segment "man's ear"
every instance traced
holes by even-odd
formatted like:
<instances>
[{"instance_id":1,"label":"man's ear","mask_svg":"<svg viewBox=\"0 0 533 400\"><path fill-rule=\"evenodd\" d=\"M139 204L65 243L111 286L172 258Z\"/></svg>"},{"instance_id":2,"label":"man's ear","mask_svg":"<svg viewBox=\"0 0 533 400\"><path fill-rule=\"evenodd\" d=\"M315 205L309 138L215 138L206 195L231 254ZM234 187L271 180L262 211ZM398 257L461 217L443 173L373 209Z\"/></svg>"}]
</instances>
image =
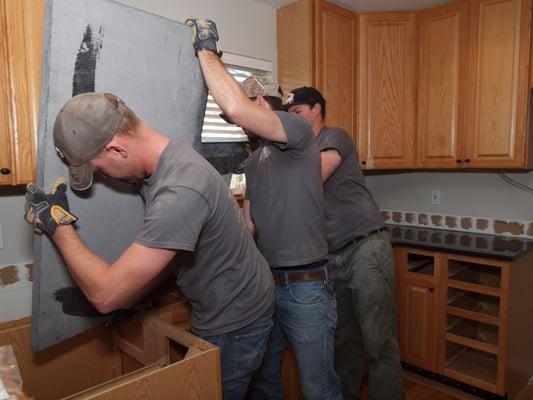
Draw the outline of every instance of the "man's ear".
<instances>
[{"instance_id":1,"label":"man's ear","mask_svg":"<svg viewBox=\"0 0 533 400\"><path fill-rule=\"evenodd\" d=\"M106 146L105 148L106 152L107 152L113 155L116 155L122 158L127 158L128 154L127 147L124 142L120 137L115 136Z\"/></svg>"},{"instance_id":2,"label":"man's ear","mask_svg":"<svg viewBox=\"0 0 533 400\"><path fill-rule=\"evenodd\" d=\"M322 106L318 103L315 103L312 108L313 114L316 116L321 115L322 110Z\"/></svg>"},{"instance_id":3,"label":"man's ear","mask_svg":"<svg viewBox=\"0 0 533 400\"><path fill-rule=\"evenodd\" d=\"M265 96L257 96L256 99L256 103L262 107L266 107L270 109L271 107L269 103L268 103L264 97Z\"/></svg>"}]
</instances>

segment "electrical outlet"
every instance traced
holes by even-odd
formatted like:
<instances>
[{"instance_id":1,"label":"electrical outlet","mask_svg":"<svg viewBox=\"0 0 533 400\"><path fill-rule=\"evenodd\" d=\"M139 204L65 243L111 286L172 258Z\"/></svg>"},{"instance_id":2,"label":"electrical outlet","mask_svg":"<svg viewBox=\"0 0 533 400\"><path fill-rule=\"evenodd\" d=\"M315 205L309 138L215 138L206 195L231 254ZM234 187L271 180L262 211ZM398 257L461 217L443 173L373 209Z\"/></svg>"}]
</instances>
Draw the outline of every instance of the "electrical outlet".
<instances>
[{"instance_id":1,"label":"electrical outlet","mask_svg":"<svg viewBox=\"0 0 533 400\"><path fill-rule=\"evenodd\" d=\"M4 248L4 244L3 235L2 224L0 220L0 249L3 249Z\"/></svg>"},{"instance_id":2,"label":"electrical outlet","mask_svg":"<svg viewBox=\"0 0 533 400\"><path fill-rule=\"evenodd\" d=\"M438 205L441 203L441 195L440 190L434 190L432 191L431 192L431 204Z\"/></svg>"}]
</instances>

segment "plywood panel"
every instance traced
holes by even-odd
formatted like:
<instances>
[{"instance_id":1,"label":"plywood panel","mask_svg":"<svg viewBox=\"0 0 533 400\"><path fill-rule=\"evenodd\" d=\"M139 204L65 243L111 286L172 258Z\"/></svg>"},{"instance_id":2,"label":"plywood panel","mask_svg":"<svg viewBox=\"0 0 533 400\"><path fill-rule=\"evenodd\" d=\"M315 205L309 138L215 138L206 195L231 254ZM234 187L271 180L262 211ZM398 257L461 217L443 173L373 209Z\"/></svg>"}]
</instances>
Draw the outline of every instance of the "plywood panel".
<instances>
[{"instance_id":1,"label":"plywood panel","mask_svg":"<svg viewBox=\"0 0 533 400\"><path fill-rule=\"evenodd\" d=\"M144 122L163 134L179 137L192 145L200 134L207 92L192 46L190 29L182 24L162 18L108 0L49 0L46 5L38 147L38 184L48 190L56 177L67 175L67 167L56 154L52 137L53 123L60 108L72 95L90 91L110 92L119 96L134 110ZM84 297L73 282L53 244L46 236L35 236L35 272L33 306L33 348L40 350L94 326L101 318L83 304ZM89 191L68 193L71 209L79 218L77 229L87 245L108 262L113 262L133 240L143 221L144 206L134 187L111 180L97 180Z\"/></svg>"},{"instance_id":2,"label":"plywood panel","mask_svg":"<svg viewBox=\"0 0 533 400\"><path fill-rule=\"evenodd\" d=\"M120 372L120 365L113 346L112 331L103 328L99 328L83 334L41 352L35 353L31 351L31 321L30 318L0 324L0 345L12 345L23 380L23 390L26 395L41 400L54 400L74 393L118 376Z\"/></svg>"},{"instance_id":3,"label":"plywood panel","mask_svg":"<svg viewBox=\"0 0 533 400\"><path fill-rule=\"evenodd\" d=\"M111 387L96 388L78 396L73 396L72 399L97 400L134 399L169 399L173 398L214 400L222 398L219 365L219 348L213 348L185 360L172 364L159 370L155 370L146 374L142 374L135 379L129 380L125 377L115 381Z\"/></svg>"}]
</instances>

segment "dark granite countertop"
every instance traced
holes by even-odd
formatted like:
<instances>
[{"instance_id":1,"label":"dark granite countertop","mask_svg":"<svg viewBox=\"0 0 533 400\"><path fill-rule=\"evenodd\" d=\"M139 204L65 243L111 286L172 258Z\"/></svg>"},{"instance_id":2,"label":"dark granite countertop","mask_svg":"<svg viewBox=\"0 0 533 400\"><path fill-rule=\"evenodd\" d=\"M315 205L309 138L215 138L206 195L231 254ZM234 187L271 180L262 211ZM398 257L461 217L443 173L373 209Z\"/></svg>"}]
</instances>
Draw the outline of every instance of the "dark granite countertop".
<instances>
[{"instance_id":1,"label":"dark granite countertop","mask_svg":"<svg viewBox=\"0 0 533 400\"><path fill-rule=\"evenodd\" d=\"M391 237L391 241L393 245L409 246L431 250L442 251L475 256L494 258L511 261L516 259L533 249L533 240L529 239L514 237L506 237L494 235L425 228L412 226L387 224Z\"/></svg>"}]
</instances>

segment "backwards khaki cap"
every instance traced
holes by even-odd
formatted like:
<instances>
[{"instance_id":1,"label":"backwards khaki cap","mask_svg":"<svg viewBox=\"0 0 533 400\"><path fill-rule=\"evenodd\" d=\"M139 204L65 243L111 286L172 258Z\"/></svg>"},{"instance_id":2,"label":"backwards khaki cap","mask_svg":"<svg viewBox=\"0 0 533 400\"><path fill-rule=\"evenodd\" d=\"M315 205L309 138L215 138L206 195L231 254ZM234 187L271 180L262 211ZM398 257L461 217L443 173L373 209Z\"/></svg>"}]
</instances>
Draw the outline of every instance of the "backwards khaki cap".
<instances>
[{"instance_id":1,"label":"backwards khaki cap","mask_svg":"<svg viewBox=\"0 0 533 400\"><path fill-rule=\"evenodd\" d=\"M241 86L244 90L248 98L253 98L259 96L267 96L276 97L282 100L282 93L278 84L270 81L268 78L252 76L245 79L241 84ZM227 122L232 124L233 123L223 112L219 115Z\"/></svg>"},{"instance_id":2,"label":"backwards khaki cap","mask_svg":"<svg viewBox=\"0 0 533 400\"><path fill-rule=\"evenodd\" d=\"M93 178L93 169L89 161L98 155L113 138L119 129L123 118L125 105L120 98L108 93L85 93L76 96L67 101L56 118L54 129L54 139L56 150L59 156L69 164L69 183L72 188L78 190L85 190L91 186Z\"/></svg>"},{"instance_id":3,"label":"backwards khaki cap","mask_svg":"<svg viewBox=\"0 0 533 400\"><path fill-rule=\"evenodd\" d=\"M282 96L279 85L270 81L266 78L253 76L244 80L241 84L246 94L249 98L260 96L267 96L276 97L281 99Z\"/></svg>"}]
</instances>

